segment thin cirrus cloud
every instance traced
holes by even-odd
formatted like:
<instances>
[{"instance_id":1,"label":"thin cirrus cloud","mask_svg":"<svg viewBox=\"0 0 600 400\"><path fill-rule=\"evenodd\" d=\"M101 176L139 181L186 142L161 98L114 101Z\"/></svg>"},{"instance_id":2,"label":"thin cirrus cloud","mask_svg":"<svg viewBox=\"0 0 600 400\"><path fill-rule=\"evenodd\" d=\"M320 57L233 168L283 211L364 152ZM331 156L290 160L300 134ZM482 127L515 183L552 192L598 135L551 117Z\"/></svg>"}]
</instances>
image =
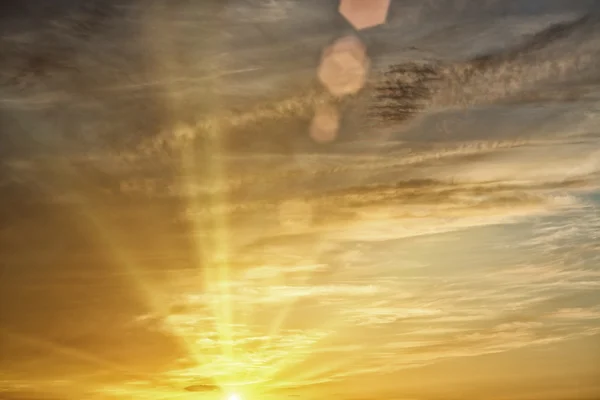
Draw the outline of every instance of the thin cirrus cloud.
<instances>
[{"instance_id":1,"label":"thin cirrus cloud","mask_svg":"<svg viewBox=\"0 0 600 400\"><path fill-rule=\"evenodd\" d=\"M570 239L592 233L600 221L594 209L572 201L561 200L552 207L552 197L542 195L520 214L514 211L514 202L519 205L519 191L526 191L529 197L535 190L508 183L504 186L451 188L461 201L446 200L440 210L456 209L454 226L447 222L448 216L438 221L420 218L428 227L439 226L426 234L466 231L475 227L506 224L508 217L518 217L514 222L523 222L537 214L563 217L563 227L569 234L561 235L544 227L544 222L535 223L532 238L513 246L513 264L493 269L495 261L493 253L483 262L490 265L470 265L454 274L434 275L432 268L438 268L439 260L425 254L414 260L403 258L397 262L383 262L385 257L394 257L391 249L378 258L365 247L352 257L347 257L346 248L350 243L389 240L417 240L422 233L417 226L401 235L394 225L405 224L413 217L389 216L389 206L380 223L391 227L391 235L379 237L365 228L374 218L361 211L360 196L347 190L342 197L354 201L352 210L358 214L356 236L347 236L352 227L346 223L340 228L313 229L305 233L333 243L325 250L345 255L336 261L344 266L336 268L317 252L311 260L292 240L268 239L252 251L282 255L283 267L271 256L269 264L244 269L231 284L236 290L232 297L236 304L248 304L267 319L283 305L293 303L295 315L320 314L334 326L308 339L309 330L279 329L277 336L248 332L248 337L259 337L274 344L275 348L290 346L301 354L299 361L308 365L333 352L349 359L355 366L351 369L332 367L321 375L295 380L294 386L321 384L345 379L354 374L385 373L437 363L442 360L506 352L527 347L556 344L569 340L597 334L600 330L597 306L564 308L561 300L565 295L586 298L598 289L598 272L582 264L564 264L566 258L576 253L579 242L569 243ZM426 192L416 199L397 189L361 190L361 195L370 194L384 202L401 200L426 205L428 197L440 199L444 186L434 185L435 191L423 183L419 188ZM560 247L564 257L537 257L535 261L526 255L530 246L553 245ZM473 208L471 196L480 201L480 196L491 196L492 207L484 207L476 222L472 220ZM221 298L217 291L193 298L201 304L216 304ZM359 349L350 345L364 334L376 334L382 340L362 344ZM541 192L568 189L569 185L553 187L543 183ZM507 201L507 193L517 198L508 209L498 205ZM274 362L284 354L275 352L266 357ZM369 199L364 201L375 209L382 205ZM247 342L241 340L233 345L243 347ZM501 252L502 243L492 245ZM498 204L494 203L494 196L499 196ZM488 215L493 209L497 217ZM249 320L260 321L256 315Z\"/></svg>"},{"instance_id":2,"label":"thin cirrus cloud","mask_svg":"<svg viewBox=\"0 0 600 400\"><path fill-rule=\"evenodd\" d=\"M247 332L249 340L270 343L269 351L260 353L264 358L252 357L256 364L245 361L245 368L255 368L259 371L270 363L283 362L290 349L303 354L303 363L330 353L342 354L347 353L356 368L327 372L325 382L346 378L350 374L359 374L368 368L373 372L382 373L425 365L446 359L495 353L551 343L597 334L600 328L597 308L561 308L553 301L566 293L593 293L597 288L597 273L546 267L542 276L538 267L523 267L497 273L475 272L452 279L444 278L437 282L425 271L408 279L391 276L380 282L364 287L364 277L332 285L329 280L309 286L293 285L275 287L239 282L240 286L248 285L253 289L235 299L238 305L258 299L264 299L254 305L255 311L268 315L291 300L318 300L318 311L334 319L337 328L319 333L306 330L280 329L276 336L260 336L252 332ZM360 349L346 345L367 332L376 333L381 340L362 344ZM202 369L202 374L217 374L219 364L226 361L216 356L210 369ZM188 321L188 335L202 334L196 322ZM204 339L207 349L218 347L218 337ZM248 344L247 340L240 339L232 345L242 349ZM296 312L302 314L304 306L296 302ZM359 275L364 272L364 266L353 266ZM237 332L244 336L244 326L236 326ZM309 381L298 380L295 385L309 384ZM342 276L352 276L352 271L345 270ZM282 268L279 275L285 276L286 270ZM539 306L548 311L541 314ZM316 313L313 305L309 313ZM589 287L581 282L593 283ZM182 324L173 319L172 324Z\"/></svg>"}]
</instances>

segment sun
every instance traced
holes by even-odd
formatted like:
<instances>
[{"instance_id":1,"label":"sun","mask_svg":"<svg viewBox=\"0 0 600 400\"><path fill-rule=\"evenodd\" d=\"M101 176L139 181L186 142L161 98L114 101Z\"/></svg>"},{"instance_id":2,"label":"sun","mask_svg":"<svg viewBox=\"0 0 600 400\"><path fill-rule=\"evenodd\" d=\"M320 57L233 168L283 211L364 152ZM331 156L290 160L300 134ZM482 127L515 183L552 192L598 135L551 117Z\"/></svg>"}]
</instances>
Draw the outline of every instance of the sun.
<instances>
[{"instance_id":1,"label":"sun","mask_svg":"<svg viewBox=\"0 0 600 400\"><path fill-rule=\"evenodd\" d=\"M241 396L239 394L235 393L232 393L227 396L227 400L243 400Z\"/></svg>"}]
</instances>

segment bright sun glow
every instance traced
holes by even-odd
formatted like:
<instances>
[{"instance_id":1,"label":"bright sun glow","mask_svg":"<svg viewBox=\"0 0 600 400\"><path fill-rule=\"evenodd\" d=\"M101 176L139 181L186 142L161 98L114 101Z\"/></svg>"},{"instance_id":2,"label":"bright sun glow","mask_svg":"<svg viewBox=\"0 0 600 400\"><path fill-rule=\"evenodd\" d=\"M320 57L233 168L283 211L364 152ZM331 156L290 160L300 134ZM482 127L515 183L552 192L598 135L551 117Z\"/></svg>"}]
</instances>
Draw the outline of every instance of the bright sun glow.
<instances>
[{"instance_id":1,"label":"bright sun glow","mask_svg":"<svg viewBox=\"0 0 600 400\"><path fill-rule=\"evenodd\" d=\"M242 400L242 399L240 395L236 393L234 393L230 394L227 398L227 400Z\"/></svg>"}]
</instances>

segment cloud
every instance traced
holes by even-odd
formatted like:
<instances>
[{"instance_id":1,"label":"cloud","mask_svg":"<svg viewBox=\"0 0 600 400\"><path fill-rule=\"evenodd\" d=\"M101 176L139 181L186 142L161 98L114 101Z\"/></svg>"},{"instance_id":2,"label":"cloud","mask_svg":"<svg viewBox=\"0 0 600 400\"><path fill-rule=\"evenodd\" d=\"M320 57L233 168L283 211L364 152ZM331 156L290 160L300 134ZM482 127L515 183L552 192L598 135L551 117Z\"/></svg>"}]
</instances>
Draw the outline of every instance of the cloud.
<instances>
[{"instance_id":1,"label":"cloud","mask_svg":"<svg viewBox=\"0 0 600 400\"><path fill-rule=\"evenodd\" d=\"M600 311L596 308L589 309L579 308L564 308L556 311L548 316L548 318L564 319L569 320L585 320L587 319L592 320L596 320L600 319Z\"/></svg>"},{"instance_id":2,"label":"cloud","mask_svg":"<svg viewBox=\"0 0 600 400\"><path fill-rule=\"evenodd\" d=\"M194 384L196 385L191 385L186 387L185 390L191 392L209 392L221 390L218 386L214 385L206 384Z\"/></svg>"},{"instance_id":3,"label":"cloud","mask_svg":"<svg viewBox=\"0 0 600 400\"><path fill-rule=\"evenodd\" d=\"M562 264L561 259L536 260L542 264L512 264L491 268L484 265L471 265L465 270L440 274L433 269L435 255L413 260L404 258L390 267L382 268L391 251L378 256L366 246L356 248L355 256L341 257L347 255L347 246L361 239L353 237L352 241L339 240L332 251L340 254L340 258L322 258L320 262L308 261L306 255L294 245L293 239L284 247L279 247L287 261L281 265L276 262L277 252L273 252L268 265L257 265L243 270L231 284L232 294L225 298L216 289L193 298L203 304L217 304L227 299L236 305L244 305L250 313L246 318L250 321L277 319L278 310L289 308L296 318L321 316L335 328L308 337L309 329L290 330L285 326L293 320L284 320L277 330L278 334L262 335L246 330L249 325L237 325L232 328L241 338L229 343L212 332L210 341L201 342L210 349L227 342L245 355L250 342L262 343L269 342L273 351L255 353L252 357L258 364L243 362L261 371L263 361L284 366L281 371L271 371L288 377L296 388L346 379L353 375L384 373L436 363L442 360L506 352L527 347L549 345L597 334L600 330L597 307L560 307L564 293L591 294L597 289L598 271ZM587 224L575 225L585 232L595 223L586 208L574 207L571 218L588 215ZM511 251L514 263L531 244L524 242ZM323 357L333 353L340 354L341 365L327 363ZM194 322L195 311L190 310L191 321L187 335L192 335L199 323ZM216 357L211 372L227 360ZM290 263L295 251L305 255L296 259L296 264ZM376 341L360 341L362 337L379 337ZM273 284L273 279L290 282L285 285ZM572 238L577 232L570 231L561 238ZM323 362L323 373L312 368ZM285 349L300 355L291 359ZM290 369L302 371L296 376L286 370ZM336 268L329 263L343 262L343 266ZM494 262L494 256L489 254L485 262ZM571 247L563 243L562 250L568 252ZM396 224L397 220L388 220L389 224ZM268 241L261 246L268 250Z\"/></svg>"},{"instance_id":4,"label":"cloud","mask_svg":"<svg viewBox=\"0 0 600 400\"><path fill-rule=\"evenodd\" d=\"M158 175L162 163L143 171L144 164L112 165L106 179L91 180L95 166L107 164L103 157L62 164L82 180L81 192L100 187L95 202L113 201L120 205L130 194L115 184L134 167L134 178L148 203L160 206L166 198L181 201L168 215L178 215L198 224L194 238L200 243L212 243L214 231L200 229L220 215L232 222L226 233L231 240L228 257L229 283L219 281L219 270L206 274L191 270L174 271L168 282L162 282L164 312L139 315L132 325L183 340L190 354L181 364L157 374L157 379L178 388L208 391L217 390L197 383L199 378L217 382L241 376L275 391L278 376L285 376L292 386L299 387L341 381L360 374L380 374L437 363L443 360L489 354L558 343L598 333L597 309L584 304L566 308L559 299L568 293L584 296L598 289L598 272L585 264L582 246L593 252L598 213L586 198L586 191L595 187L598 170L594 146L530 141L521 143L438 145L402 145L387 154L357 155L351 153L312 155L303 166L272 156L233 155L227 159L235 173L218 189L200 182L191 194L173 182L173 174ZM32 160L7 165L15 177L53 177L53 161ZM529 227L523 238L497 238L493 245L482 244L478 229L500 227L508 230ZM115 383L107 392L136 396L155 386L151 381L139 384ZM156 195L157 182L171 182L175 190L165 195ZM131 216L131 208L114 207L116 215ZM228 201L211 206L207 200L223 195ZM281 204L302 204L287 210L279 213ZM203 362L182 365L198 356ZM210 259L201 259L204 268L210 267ZM436 240L435 251L426 244Z\"/></svg>"}]
</instances>

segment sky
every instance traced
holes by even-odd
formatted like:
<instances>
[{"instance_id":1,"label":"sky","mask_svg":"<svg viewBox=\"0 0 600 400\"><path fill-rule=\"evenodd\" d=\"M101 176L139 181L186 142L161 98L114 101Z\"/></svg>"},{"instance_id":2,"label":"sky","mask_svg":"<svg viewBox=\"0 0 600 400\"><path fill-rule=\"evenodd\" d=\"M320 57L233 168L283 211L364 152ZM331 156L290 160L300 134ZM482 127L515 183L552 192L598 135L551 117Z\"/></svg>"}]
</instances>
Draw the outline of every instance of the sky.
<instances>
[{"instance_id":1,"label":"sky","mask_svg":"<svg viewBox=\"0 0 600 400\"><path fill-rule=\"evenodd\" d=\"M392 0L383 24L361 30L338 11L339 1L304 0L157 1L26 1L1 3L0 9L0 400L308 399L388 400L590 400L600 398L600 134L597 130L600 113L600 11L595 1L537 0ZM336 60L336 46L347 46Z\"/></svg>"}]
</instances>

